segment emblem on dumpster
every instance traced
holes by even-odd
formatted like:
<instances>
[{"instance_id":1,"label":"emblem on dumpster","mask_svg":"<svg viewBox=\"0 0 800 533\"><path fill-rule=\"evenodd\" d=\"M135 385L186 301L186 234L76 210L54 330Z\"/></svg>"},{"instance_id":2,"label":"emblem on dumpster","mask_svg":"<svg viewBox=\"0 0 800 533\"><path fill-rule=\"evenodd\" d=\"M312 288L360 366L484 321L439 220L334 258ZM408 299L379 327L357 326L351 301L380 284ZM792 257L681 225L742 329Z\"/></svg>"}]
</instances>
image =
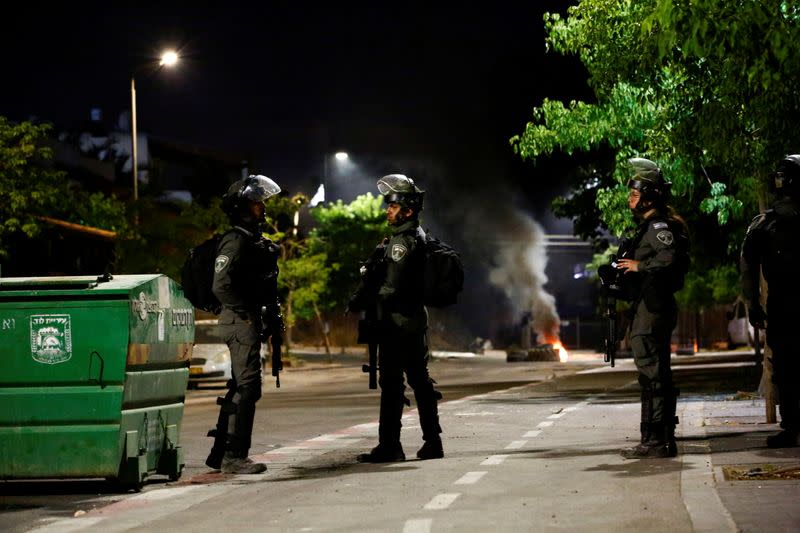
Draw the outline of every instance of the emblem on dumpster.
<instances>
[{"instance_id":1,"label":"emblem on dumpster","mask_svg":"<svg viewBox=\"0 0 800 533\"><path fill-rule=\"evenodd\" d=\"M50 315L30 315L30 324L31 353L34 360L41 363L50 364L55 364L68 361L72 355L72 339L70 315L60 314L52 314Z\"/></svg>"}]
</instances>

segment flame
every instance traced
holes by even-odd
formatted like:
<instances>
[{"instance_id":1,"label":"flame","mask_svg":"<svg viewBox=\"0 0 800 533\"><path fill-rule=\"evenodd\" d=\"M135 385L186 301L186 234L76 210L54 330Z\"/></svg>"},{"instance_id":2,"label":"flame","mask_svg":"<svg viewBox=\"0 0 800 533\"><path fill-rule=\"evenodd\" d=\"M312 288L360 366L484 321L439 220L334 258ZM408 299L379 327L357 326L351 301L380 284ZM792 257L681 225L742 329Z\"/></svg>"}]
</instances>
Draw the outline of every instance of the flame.
<instances>
[{"instance_id":1,"label":"flame","mask_svg":"<svg viewBox=\"0 0 800 533\"><path fill-rule=\"evenodd\" d=\"M567 362L569 357L568 352L563 346L560 341L553 342L553 349L558 351L559 357L560 362Z\"/></svg>"}]
</instances>

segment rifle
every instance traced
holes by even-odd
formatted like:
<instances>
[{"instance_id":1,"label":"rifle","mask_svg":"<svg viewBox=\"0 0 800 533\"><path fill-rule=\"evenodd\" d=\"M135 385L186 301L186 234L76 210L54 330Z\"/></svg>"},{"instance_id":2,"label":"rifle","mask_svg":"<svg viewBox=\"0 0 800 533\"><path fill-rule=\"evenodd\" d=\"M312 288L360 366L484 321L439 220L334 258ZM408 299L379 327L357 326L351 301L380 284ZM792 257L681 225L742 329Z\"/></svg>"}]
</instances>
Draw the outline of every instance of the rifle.
<instances>
[{"instance_id":1,"label":"rifle","mask_svg":"<svg viewBox=\"0 0 800 533\"><path fill-rule=\"evenodd\" d=\"M283 369L281 355L282 339L280 335L273 334L270 339L272 350L271 360L272 372L272 376L276 378L276 388L280 388L280 379L279 374Z\"/></svg>"},{"instance_id":2,"label":"rifle","mask_svg":"<svg viewBox=\"0 0 800 533\"><path fill-rule=\"evenodd\" d=\"M362 366L362 372L369 374L369 389L377 389L378 354L380 311L377 299L377 294L385 276L385 265L384 260L387 238L375 248L368 260L362 263L359 271L361 279L358 288L348 304L348 310L361 311L362 315L358 325L358 335L357 344L367 344L369 357L368 364Z\"/></svg>"},{"instance_id":3,"label":"rifle","mask_svg":"<svg viewBox=\"0 0 800 533\"><path fill-rule=\"evenodd\" d=\"M281 355L283 340L284 323L279 304L273 306L263 306L261 312L263 328L260 335L260 341L264 344L269 336L271 348L271 356L272 376L276 378L276 388L280 388L280 373L283 369Z\"/></svg>"},{"instance_id":4,"label":"rifle","mask_svg":"<svg viewBox=\"0 0 800 533\"><path fill-rule=\"evenodd\" d=\"M367 344L369 356L368 364L362 365L362 372L369 374L368 381L368 385L369 389L377 389L377 373L378 367L377 363L378 351L378 341L376 333L377 327L377 321L373 313L365 311L358 325L358 337L357 342L360 344Z\"/></svg>"},{"instance_id":5,"label":"rifle","mask_svg":"<svg viewBox=\"0 0 800 533\"><path fill-rule=\"evenodd\" d=\"M617 296L621 290L620 284L621 280L619 271L615 269L616 256L612 256L610 264L599 266L598 272L603 290L605 302L603 316L608 321L607 326L607 334L604 340L604 362L610 363L611 367L615 367L615 360L617 345Z\"/></svg>"}]
</instances>

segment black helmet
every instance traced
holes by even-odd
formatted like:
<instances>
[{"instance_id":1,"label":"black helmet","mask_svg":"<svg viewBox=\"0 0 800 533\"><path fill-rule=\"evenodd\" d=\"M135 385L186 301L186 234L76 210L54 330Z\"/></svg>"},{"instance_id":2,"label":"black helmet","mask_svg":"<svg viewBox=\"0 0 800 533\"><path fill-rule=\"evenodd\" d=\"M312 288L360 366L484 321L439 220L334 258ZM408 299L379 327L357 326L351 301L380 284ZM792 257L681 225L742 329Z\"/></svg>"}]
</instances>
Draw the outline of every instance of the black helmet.
<instances>
[{"instance_id":1,"label":"black helmet","mask_svg":"<svg viewBox=\"0 0 800 533\"><path fill-rule=\"evenodd\" d=\"M795 195L800 189L800 154L786 155L783 160L779 163L776 171L773 176L773 183L775 192L790 195Z\"/></svg>"},{"instance_id":2,"label":"black helmet","mask_svg":"<svg viewBox=\"0 0 800 533\"><path fill-rule=\"evenodd\" d=\"M377 186L380 194L383 195L385 203L397 203L404 207L412 209L415 213L419 213L423 208L424 191L415 185L414 181L406 176L401 174L390 174L378 179Z\"/></svg>"},{"instance_id":3,"label":"black helmet","mask_svg":"<svg viewBox=\"0 0 800 533\"><path fill-rule=\"evenodd\" d=\"M643 199L655 202L664 202L669 196L671 187L671 183L665 181L663 174L659 166L654 162L650 160L642 158L632 158L627 161L632 168L634 176L628 180L627 185L628 188L640 191Z\"/></svg>"},{"instance_id":4,"label":"black helmet","mask_svg":"<svg viewBox=\"0 0 800 533\"><path fill-rule=\"evenodd\" d=\"M248 201L263 202L281 191L280 187L271 179L262 175L251 175L246 178L238 180L231 185L226 193L223 197L223 210L230 216L234 216L240 213Z\"/></svg>"}]
</instances>

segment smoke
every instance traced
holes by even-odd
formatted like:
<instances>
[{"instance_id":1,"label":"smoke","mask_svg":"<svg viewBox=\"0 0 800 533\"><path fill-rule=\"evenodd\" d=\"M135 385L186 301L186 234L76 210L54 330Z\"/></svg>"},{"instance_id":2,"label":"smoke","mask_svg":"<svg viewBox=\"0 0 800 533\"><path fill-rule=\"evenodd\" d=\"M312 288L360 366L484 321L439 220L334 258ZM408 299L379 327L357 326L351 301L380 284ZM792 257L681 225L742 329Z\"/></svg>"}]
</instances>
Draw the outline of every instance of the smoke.
<instances>
[{"instance_id":1,"label":"smoke","mask_svg":"<svg viewBox=\"0 0 800 533\"><path fill-rule=\"evenodd\" d=\"M560 322L555 303L555 298L543 288L548 279L545 273L548 260L546 250L544 232L539 224L528 215L513 209L507 218L504 232L509 238L496 240L496 264L490 268L488 275L489 282L503 291L508 298L515 311L520 314L532 313L532 328L541 336L557 336Z\"/></svg>"},{"instance_id":2,"label":"smoke","mask_svg":"<svg viewBox=\"0 0 800 533\"><path fill-rule=\"evenodd\" d=\"M480 255L491 258L487 274L489 283L503 292L517 317L521 319L531 316L533 329L541 338L558 336L560 321L553 296L544 289L548 279L545 272L548 261L545 234L541 226L530 215L514 205L510 192L495 189L489 194L477 194L478 201L473 200L468 203L471 214L464 225L468 238L477 248Z\"/></svg>"}]
</instances>

